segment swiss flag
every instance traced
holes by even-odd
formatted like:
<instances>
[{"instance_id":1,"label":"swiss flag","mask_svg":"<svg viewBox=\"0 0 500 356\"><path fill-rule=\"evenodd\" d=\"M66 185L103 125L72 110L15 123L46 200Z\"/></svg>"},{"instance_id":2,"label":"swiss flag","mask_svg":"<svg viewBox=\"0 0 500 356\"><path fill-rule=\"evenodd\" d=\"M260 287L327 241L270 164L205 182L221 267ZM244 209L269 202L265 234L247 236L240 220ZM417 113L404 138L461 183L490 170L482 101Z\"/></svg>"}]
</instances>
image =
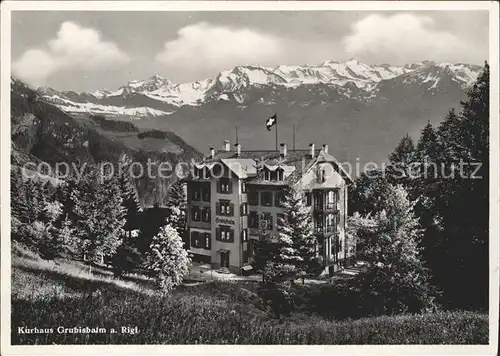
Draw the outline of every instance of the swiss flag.
<instances>
[{"instance_id":1,"label":"swiss flag","mask_svg":"<svg viewBox=\"0 0 500 356\"><path fill-rule=\"evenodd\" d=\"M266 123L266 127L269 132L273 126L277 124L277 115L275 112L275 114L267 119Z\"/></svg>"}]
</instances>

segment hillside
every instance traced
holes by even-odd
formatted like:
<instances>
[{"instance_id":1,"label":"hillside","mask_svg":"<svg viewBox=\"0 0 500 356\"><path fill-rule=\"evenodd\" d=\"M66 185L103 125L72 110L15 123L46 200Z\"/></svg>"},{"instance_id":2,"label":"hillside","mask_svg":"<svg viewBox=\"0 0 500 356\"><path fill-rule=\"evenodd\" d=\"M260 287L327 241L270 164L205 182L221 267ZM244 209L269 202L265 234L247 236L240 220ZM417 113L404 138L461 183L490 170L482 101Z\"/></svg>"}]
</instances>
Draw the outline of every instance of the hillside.
<instances>
[{"instance_id":1,"label":"hillside","mask_svg":"<svg viewBox=\"0 0 500 356\"><path fill-rule=\"evenodd\" d=\"M429 121L439 123L449 109L464 99L464 92L476 79L482 67L466 64L436 63L428 61L401 66L383 65L368 65L353 59L345 62L327 61L319 65L288 66L280 65L273 67L239 66L219 73L214 77L190 83L176 83L157 75L147 79L132 81L115 90L101 90L91 93L78 93L45 88L39 88L45 99L74 115L85 116L91 113L98 113L110 118L133 121L140 129L172 130L202 152L206 152L209 146L219 147L225 139L234 140L236 124L238 125L240 142L245 149L274 149L275 134L267 132L264 125L266 117L278 112L279 140L292 145L292 124L296 126L296 146L303 149L311 142L329 144L332 153L340 160L354 164L358 157L361 164L370 161L381 162L396 143L407 132L416 138L421 127Z\"/></svg>"},{"instance_id":2,"label":"hillside","mask_svg":"<svg viewBox=\"0 0 500 356\"><path fill-rule=\"evenodd\" d=\"M29 161L36 162L46 162L52 165L58 162L74 163L81 166L85 163L90 164L101 162L117 162L121 155L125 154L133 160L140 162L146 167L147 160L166 162L171 162L173 166L180 161L188 161L199 154L194 148L187 144L178 136L170 132L165 133L165 137L143 139L139 138L140 130L133 125L100 118L77 120L60 109L49 103L37 93L20 81L13 78L11 90L11 112L12 164L21 165ZM170 180L166 179L162 181L145 177L136 181L139 194L143 205L148 206L157 201L162 202Z\"/></svg>"},{"instance_id":3,"label":"hillside","mask_svg":"<svg viewBox=\"0 0 500 356\"><path fill-rule=\"evenodd\" d=\"M62 325L66 327L90 327L115 328L119 330L121 326L137 327L138 333L132 333L60 334L55 331L49 334L12 334L11 344L232 344L396 344L488 344L488 315L474 312L442 312L418 315L387 316L346 321L327 320L312 314L298 313L280 320L273 319L256 307L257 300L252 290L254 282L211 282L194 285L187 284L178 288L170 295L162 297L153 290L148 280L138 277L132 277L119 280L112 278L112 273L101 267L93 267L93 274L88 273L89 267L79 262L59 260L55 263L41 260L35 254L14 245L12 283L12 330L35 326L40 329Z\"/></svg>"}]
</instances>

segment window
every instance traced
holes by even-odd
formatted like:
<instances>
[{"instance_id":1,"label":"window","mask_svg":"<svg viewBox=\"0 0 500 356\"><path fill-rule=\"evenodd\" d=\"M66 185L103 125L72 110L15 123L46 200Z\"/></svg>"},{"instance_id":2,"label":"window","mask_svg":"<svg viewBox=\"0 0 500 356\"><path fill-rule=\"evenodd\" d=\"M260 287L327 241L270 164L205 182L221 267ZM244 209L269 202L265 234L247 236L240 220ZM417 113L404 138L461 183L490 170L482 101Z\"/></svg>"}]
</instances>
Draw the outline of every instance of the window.
<instances>
[{"instance_id":1,"label":"window","mask_svg":"<svg viewBox=\"0 0 500 356\"><path fill-rule=\"evenodd\" d=\"M316 231L318 233L322 233L323 231L323 214L318 214L316 221L315 219Z\"/></svg>"},{"instance_id":2,"label":"window","mask_svg":"<svg viewBox=\"0 0 500 356\"><path fill-rule=\"evenodd\" d=\"M332 214L327 214L326 219L326 232L329 233L334 232L334 215Z\"/></svg>"},{"instance_id":3,"label":"window","mask_svg":"<svg viewBox=\"0 0 500 356\"><path fill-rule=\"evenodd\" d=\"M265 169L264 172L264 180L269 181L271 180L271 174L270 174L271 172L267 169Z\"/></svg>"},{"instance_id":4,"label":"window","mask_svg":"<svg viewBox=\"0 0 500 356\"><path fill-rule=\"evenodd\" d=\"M267 212L261 214L261 228L268 230L272 230L273 228L273 217L271 213Z\"/></svg>"},{"instance_id":5,"label":"window","mask_svg":"<svg viewBox=\"0 0 500 356\"><path fill-rule=\"evenodd\" d=\"M201 173L201 178L206 179L208 179L209 175L209 169L207 167L203 167L201 171L202 175Z\"/></svg>"},{"instance_id":6,"label":"window","mask_svg":"<svg viewBox=\"0 0 500 356\"><path fill-rule=\"evenodd\" d=\"M201 248L202 246L202 234L196 231L192 231L191 234L191 247L196 248Z\"/></svg>"},{"instance_id":7,"label":"window","mask_svg":"<svg viewBox=\"0 0 500 356\"><path fill-rule=\"evenodd\" d=\"M231 204L229 200L222 200L216 203L216 211L217 215L228 216L234 216L234 205L232 202Z\"/></svg>"},{"instance_id":8,"label":"window","mask_svg":"<svg viewBox=\"0 0 500 356\"><path fill-rule=\"evenodd\" d=\"M314 199L315 209L318 210L323 210L324 201L322 192L320 191L316 191L314 194Z\"/></svg>"},{"instance_id":9,"label":"window","mask_svg":"<svg viewBox=\"0 0 500 356\"><path fill-rule=\"evenodd\" d=\"M255 211L250 211L248 225L251 228L259 228L259 217L257 212Z\"/></svg>"},{"instance_id":10,"label":"window","mask_svg":"<svg viewBox=\"0 0 500 356\"><path fill-rule=\"evenodd\" d=\"M210 250L211 248L211 234L209 233L205 233L203 234L204 240L203 248L206 249Z\"/></svg>"},{"instance_id":11,"label":"window","mask_svg":"<svg viewBox=\"0 0 500 356\"><path fill-rule=\"evenodd\" d=\"M249 205L251 205L255 206L259 205L259 193L254 190L250 190L248 194L248 199Z\"/></svg>"},{"instance_id":12,"label":"window","mask_svg":"<svg viewBox=\"0 0 500 356\"><path fill-rule=\"evenodd\" d=\"M201 192L202 196L202 200L206 202L209 202L210 200L210 185L206 184L205 183L202 187Z\"/></svg>"},{"instance_id":13,"label":"window","mask_svg":"<svg viewBox=\"0 0 500 356\"><path fill-rule=\"evenodd\" d=\"M272 206L273 195L272 192L262 192L261 195L261 204L264 206Z\"/></svg>"},{"instance_id":14,"label":"window","mask_svg":"<svg viewBox=\"0 0 500 356\"><path fill-rule=\"evenodd\" d=\"M219 189L219 193L231 194L232 192L232 183L230 179L228 178L221 178L219 181L219 186L218 184Z\"/></svg>"},{"instance_id":15,"label":"window","mask_svg":"<svg viewBox=\"0 0 500 356\"><path fill-rule=\"evenodd\" d=\"M248 231L247 229L243 229L241 232L241 242L245 242L248 241Z\"/></svg>"},{"instance_id":16,"label":"window","mask_svg":"<svg viewBox=\"0 0 500 356\"><path fill-rule=\"evenodd\" d=\"M242 180L241 185L241 191L242 193L246 193L247 191L246 182L243 182Z\"/></svg>"},{"instance_id":17,"label":"window","mask_svg":"<svg viewBox=\"0 0 500 356\"><path fill-rule=\"evenodd\" d=\"M205 222L210 222L211 220L211 211L210 207L206 207L202 209L202 221Z\"/></svg>"},{"instance_id":18,"label":"window","mask_svg":"<svg viewBox=\"0 0 500 356\"><path fill-rule=\"evenodd\" d=\"M197 180L200 176L200 169L196 167L194 169L194 176Z\"/></svg>"},{"instance_id":19,"label":"window","mask_svg":"<svg viewBox=\"0 0 500 356\"><path fill-rule=\"evenodd\" d=\"M274 200L274 205L277 207L281 207L284 200L284 194L281 192L277 192L274 194L275 202Z\"/></svg>"},{"instance_id":20,"label":"window","mask_svg":"<svg viewBox=\"0 0 500 356\"><path fill-rule=\"evenodd\" d=\"M217 228L216 229L216 238L218 241L225 242L234 242L234 231L231 227L227 226L221 226Z\"/></svg>"},{"instance_id":21,"label":"window","mask_svg":"<svg viewBox=\"0 0 500 356\"><path fill-rule=\"evenodd\" d=\"M327 207L328 209L332 209L336 208L339 197L339 193L338 190L332 190L327 193Z\"/></svg>"},{"instance_id":22,"label":"window","mask_svg":"<svg viewBox=\"0 0 500 356\"><path fill-rule=\"evenodd\" d=\"M191 193L191 197L193 201L199 201L200 199L200 188L198 187L193 187L193 189Z\"/></svg>"},{"instance_id":23,"label":"window","mask_svg":"<svg viewBox=\"0 0 500 356\"><path fill-rule=\"evenodd\" d=\"M248 215L248 204L246 203L242 203L241 208L241 215L244 216Z\"/></svg>"},{"instance_id":24,"label":"window","mask_svg":"<svg viewBox=\"0 0 500 356\"><path fill-rule=\"evenodd\" d=\"M324 183L326 180L326 172L324 168L318 168L317 173L317 179L318 183Z\"/></svg>"},{"instance_id":25,"label":"window","mask_svg":"<svg viewBox=\"0 0 500 356\"><path fill-rule=\"evenodd\" d=\"M194 221L200 221L200 208L197 206L192 206L191 213L191 220Z\"/></svg>"},{"instance_id":26,"label":"window","mask_svg":"<svg viewBox=\"0 0 500 356\"><path fill-rule=\"evenodd\" d=\"M284 170L282 169L278 169L277 172L277 180L279 181L283 181L284 179Z\"/></svg>"},{"instance_id":27,"label":"window","mask_svg":"<svg viewBox=\"0 0 500 356\"><path fill-rule=\"evenodd\" d=\"M311 206L312 202L312 194L310 192L306 192L305 195L305 200L306 206Z\"/></svg>"}]
</instances>

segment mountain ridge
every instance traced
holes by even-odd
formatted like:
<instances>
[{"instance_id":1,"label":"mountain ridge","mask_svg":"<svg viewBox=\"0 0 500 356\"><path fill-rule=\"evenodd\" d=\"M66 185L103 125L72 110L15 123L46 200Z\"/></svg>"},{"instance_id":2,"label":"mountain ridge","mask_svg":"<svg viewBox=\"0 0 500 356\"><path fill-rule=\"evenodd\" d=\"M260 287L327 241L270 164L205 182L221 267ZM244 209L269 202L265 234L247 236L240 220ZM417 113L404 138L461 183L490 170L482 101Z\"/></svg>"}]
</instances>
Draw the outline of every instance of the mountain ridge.
<instances>
[{"instance_id":1,"label":"mountain ridge","mask_svg":"<svg viewBox=\"0 0 500 356\"><path fill-rule=\"evenodd\" d=\"M447 75L463 89L471 85L477 77L481 67L473 64L455 63L438 63L427 61L399 66L387 64L379 65L368 65L353 59L344 62L328 60L318 65L279 65L272 67L246 65L219 72L215 77L186 83L174 83L168 79L156 74L145 80L133 80L115 90L102 89L91 92L58 91L52 88L40 87L38 90L46 99L65 111L76 114L87 113L126 117L134 119L168 116L176 112L183 106L199 106L214 100L226 100L241 104L245 104L245 94L256 88L264 88L295 89L299 87L319 84L327 86L338 91L342 94L351 97L353 90L358 93L358 100L369 101L377 97L380 87L388 81L399 78L406 82L417 81L423 84L431 82L435 85L429 85L429 90L439 90L440 75Z\"/></svg>"}]
</instances>

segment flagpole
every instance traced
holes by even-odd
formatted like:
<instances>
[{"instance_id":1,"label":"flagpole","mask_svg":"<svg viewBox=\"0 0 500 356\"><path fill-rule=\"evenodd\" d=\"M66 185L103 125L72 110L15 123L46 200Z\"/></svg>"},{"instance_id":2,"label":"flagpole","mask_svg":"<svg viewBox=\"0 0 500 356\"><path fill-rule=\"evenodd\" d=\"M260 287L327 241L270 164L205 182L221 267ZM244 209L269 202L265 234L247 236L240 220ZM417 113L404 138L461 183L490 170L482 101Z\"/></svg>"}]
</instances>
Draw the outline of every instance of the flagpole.
<instances>
[{"instance_id":1,"label":"flagpole","mask_svg":"<svg viewBox=\"0 0 500 356\"><path fill-rule=\"evenodd\" d=\"M293 123L293 151L295 151L295 123Z\"/></svg>"},{"instance_id":2,"label":"flagpole","mask_svg":"<svg viewBox=\"0 0 500 356\"><path fill-rule=\"evenodd\" d=\"M278 151L278 127L277 116L275 113L276 119L276 132L275 130L276 134L276 151Z\"/></svg>"},{"instance_id":3,"label":"flagpole","mask_svg":"<svg viewBox=\"0 0 500 356\"><path fill-rule=\"evenodd\" d=\"M236 124L236 142L234 143L238 144L239 143L238 138L238 127Z\"/></svg>"}]
</instances>

